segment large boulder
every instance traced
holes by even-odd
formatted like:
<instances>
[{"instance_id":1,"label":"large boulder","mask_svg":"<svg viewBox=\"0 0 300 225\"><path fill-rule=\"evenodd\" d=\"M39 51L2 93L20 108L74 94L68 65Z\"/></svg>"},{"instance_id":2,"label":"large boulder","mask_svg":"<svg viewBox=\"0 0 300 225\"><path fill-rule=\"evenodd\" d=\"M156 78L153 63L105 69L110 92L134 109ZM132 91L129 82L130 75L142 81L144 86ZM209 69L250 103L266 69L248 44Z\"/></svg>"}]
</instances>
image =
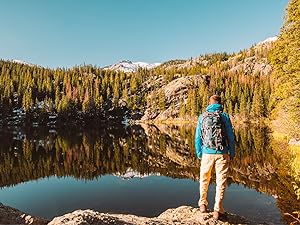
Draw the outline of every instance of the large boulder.
<instances>
[{"instance_id":1,"label":"large boulder","mask_svg":"<svg viewBox=\"0 0 300 225\"><path fill-rule=\"evenodd\" d=\"M190 76L181 77L177 78L168 83L162 81L159 83L160 87L154 91L153 91L148 95L148 102L152 102L149 99L154 98L160 94L160 93L164 93L165 103L165 109L163 110L159 109L157 105L152 103L148 104L144 114L140 121L159 120L163 120L178 117L179 110L180 108L180 104L187 102L188 94L188 90L194 88L199 87L202 82L207 82L207 75L194 75Z\"/></svg>"},{"instance_id":2,"label":"large boulder","mask_svg":"<svg viewBox=\"0 0 300 225\"><path fill-rule=\"evenodd\" d=\"M25 213L13 208L6 206L1 203L0 204L0 224L4 224L7 225L11 224L18 225L44 225L48 223L48 220L33 216L29 215L30 214Z\"/></svg>"}]
</instances>

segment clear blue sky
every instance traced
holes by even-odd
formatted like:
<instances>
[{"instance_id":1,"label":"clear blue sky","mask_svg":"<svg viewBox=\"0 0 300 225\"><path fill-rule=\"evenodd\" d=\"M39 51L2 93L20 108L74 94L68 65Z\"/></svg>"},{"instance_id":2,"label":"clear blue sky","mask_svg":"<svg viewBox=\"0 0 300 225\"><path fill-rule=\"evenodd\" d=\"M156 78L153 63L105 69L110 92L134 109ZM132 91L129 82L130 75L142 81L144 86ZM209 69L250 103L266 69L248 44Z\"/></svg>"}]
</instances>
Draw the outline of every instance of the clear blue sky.
<instances>
[{"instance_id":1,"label":"clear blue sky","mask_svg":"<svg viewBox=\"0 0 300 225\"><path fill-rule=\"evenodd\" d=\"M50 67L69 67L83 63L104 66L126 59L134 61L163 62L172 59L182 59L199 56L200 54L224 51L231 52L246 48L269 37L277 35L283 22L284 11L289 0L0 0L0 59L18 59L37 64Z\"/></svg>"}]
</instances>

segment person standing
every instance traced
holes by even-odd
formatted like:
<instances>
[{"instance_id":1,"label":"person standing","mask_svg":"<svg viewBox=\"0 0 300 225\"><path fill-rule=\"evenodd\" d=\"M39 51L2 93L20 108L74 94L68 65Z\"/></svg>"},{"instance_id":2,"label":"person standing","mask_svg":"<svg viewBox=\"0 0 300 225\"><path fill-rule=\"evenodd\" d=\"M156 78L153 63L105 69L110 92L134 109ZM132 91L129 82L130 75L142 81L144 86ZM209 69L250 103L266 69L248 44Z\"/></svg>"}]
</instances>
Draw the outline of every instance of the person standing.
<instances>
[{"instance_id":1,"label":"person standing","mask_svg":"<svg viewBox=\"0 0 300 225\"><path fill-rule=\"evenodd\" d=\"M221 103L221 97L218 95L214 95L210 97L208 105L205 112L200 115L198 121L195 133L195 146L197 157L201 159L200 176L200 197L198 203L201 212L203 213L207 212L207 207L208 203L207 198L208 187L210 181L212 168L215 166L216 176L216 191L213 217L217 220L226 215L223 206L224 195L227 184L226 180L228 175L229 162L235 157L235 147L234 134L229 115L223 111L223 107Z\"/></svg>"}]
</instances>

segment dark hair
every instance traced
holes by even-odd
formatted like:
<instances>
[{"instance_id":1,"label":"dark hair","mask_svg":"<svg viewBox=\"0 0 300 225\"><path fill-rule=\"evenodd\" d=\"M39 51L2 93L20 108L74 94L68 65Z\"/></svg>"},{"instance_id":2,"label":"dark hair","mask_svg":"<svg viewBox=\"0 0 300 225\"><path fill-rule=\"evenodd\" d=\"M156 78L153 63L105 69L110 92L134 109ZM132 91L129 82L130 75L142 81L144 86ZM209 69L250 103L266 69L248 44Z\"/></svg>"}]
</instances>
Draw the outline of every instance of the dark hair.
<instances>
[{"instance_id":1,"label":"dark hair","mask_svg":"<svg viewBox=\"0 0 300 225\"><path fill-rule=\"evenodd\" d=\"M212 104L221 104L221 97L218 95L212 95L209 100L209 103Z\"/></svg>"}]
</instances>

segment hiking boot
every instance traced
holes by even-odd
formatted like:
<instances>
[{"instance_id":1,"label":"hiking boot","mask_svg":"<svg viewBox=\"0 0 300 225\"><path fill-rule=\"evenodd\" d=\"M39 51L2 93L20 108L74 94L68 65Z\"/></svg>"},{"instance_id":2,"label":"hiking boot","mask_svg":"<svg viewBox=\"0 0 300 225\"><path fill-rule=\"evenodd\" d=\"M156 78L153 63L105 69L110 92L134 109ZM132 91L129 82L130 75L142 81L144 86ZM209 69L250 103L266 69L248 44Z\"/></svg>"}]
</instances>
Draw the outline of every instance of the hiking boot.
<instances>
[{"instance_id":1,"label":"hiking boot","mask_svg":"<svg viewBox=\"0 0 300 225\"><path fill-rule=\"evenodd\" d=\"M214 211L213 213L213 217L215 220L226 219L226 214L225 213L221 213L217 211Z\"/></svg>"},{"instance_id":2,"label":"hiking boot","mask_svg":"<svg viewBox=\"0 0 300 225\"><path fill-rule=\"evenodd\" d=\"M207 208L206 205L205 206L204 204L200 205L199 209L200 207L200 212L202 213L206 213L207 212Z\"/></svg>"}]
</instances>

